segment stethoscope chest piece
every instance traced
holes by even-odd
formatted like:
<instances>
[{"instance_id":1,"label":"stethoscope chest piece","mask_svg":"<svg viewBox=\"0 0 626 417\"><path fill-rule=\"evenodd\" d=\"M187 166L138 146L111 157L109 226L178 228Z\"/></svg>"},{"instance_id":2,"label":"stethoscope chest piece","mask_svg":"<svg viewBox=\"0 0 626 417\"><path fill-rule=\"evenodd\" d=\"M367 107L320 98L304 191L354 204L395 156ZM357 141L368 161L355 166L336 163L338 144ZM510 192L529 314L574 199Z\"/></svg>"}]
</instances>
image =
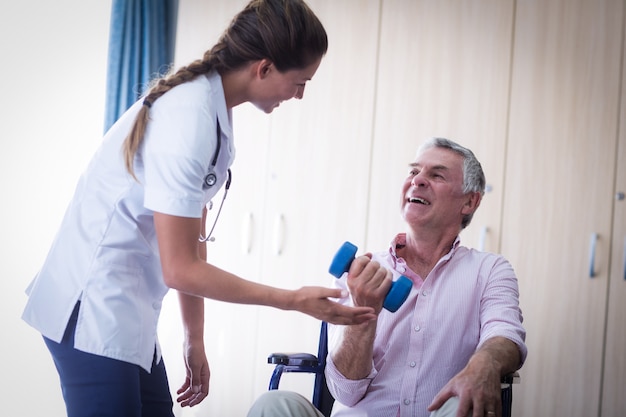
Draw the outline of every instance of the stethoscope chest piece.
<instances>
[{"instance_id":1,"label":"stethoscope chest piece","mask_svg":"<svg viewBox=\"0 0 626 417\"><path fill-rule=\"evenodd\" d=\"M217 176L213 170L211 169L207 175L205 176L203 184L203 188L206 189L210 188L216 184L217 180Z\"/></svg>"},{"instance_id":2,"label":"stethoscope chest piece","mask_svg":"<svg viewBox=\"0 0 626 417\"><path fill-rule=\"evenodd\" d=\"M217 141L216 145L216 149L214 154L207 174L204 178L203 185L203 189L208 189L215 185L217 181L217 176L215 172L215 169L220 152L221 146L221 131L219 125L219 121L220 120L216 119L216 124L217 128L216 137Z\"/></svg>"}]
</instances>

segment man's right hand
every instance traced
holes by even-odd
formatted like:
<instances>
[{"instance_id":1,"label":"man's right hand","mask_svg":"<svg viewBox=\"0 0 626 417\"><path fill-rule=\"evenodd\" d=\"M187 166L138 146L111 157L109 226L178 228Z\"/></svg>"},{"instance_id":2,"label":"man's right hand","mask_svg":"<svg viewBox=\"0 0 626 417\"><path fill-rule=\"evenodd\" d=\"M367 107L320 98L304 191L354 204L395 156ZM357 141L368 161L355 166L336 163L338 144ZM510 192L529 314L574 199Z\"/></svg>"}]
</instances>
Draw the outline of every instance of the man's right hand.
<instances>
[{"instance_id":1,"label":"man's right hand","mask_svg":"<svg viewBox=\"0 0 626 417\"><path fill-rule=\"evenodd\" d=\"M347 284L349 289L355 306L368 306L374 308L377 315L382 310L384 300L392 285L392 273L383 267L377 262L371 260L371 254L366 254L356 258L352 263L348 272Z\"/></svg>"}]
</instances>

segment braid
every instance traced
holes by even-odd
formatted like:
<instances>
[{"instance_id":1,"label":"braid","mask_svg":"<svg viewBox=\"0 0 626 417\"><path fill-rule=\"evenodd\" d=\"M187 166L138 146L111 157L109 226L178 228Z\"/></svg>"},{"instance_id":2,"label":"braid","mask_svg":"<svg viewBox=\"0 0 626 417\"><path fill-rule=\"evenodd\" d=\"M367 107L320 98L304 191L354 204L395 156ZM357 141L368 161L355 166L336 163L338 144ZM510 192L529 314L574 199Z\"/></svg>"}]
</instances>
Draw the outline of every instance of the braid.
<instances>
[{"instance_id":1,"label":"braid","mask_svg":"<svg viewBox=\"0 0 626 417\"><path fill-rule=\"evenodd\" d=\"M205 74L209 72L216 67L216 59L209 50L202 60L197 60L168 76L155 80L152 86L144 97L143 104L137 115L134 123L123 145L124 160L127 171L137 180L133 168L135 156L143 139L149 119L149 111L155 101L172 88L189 81L200 75Z\"/></svg>"}]
</instances>

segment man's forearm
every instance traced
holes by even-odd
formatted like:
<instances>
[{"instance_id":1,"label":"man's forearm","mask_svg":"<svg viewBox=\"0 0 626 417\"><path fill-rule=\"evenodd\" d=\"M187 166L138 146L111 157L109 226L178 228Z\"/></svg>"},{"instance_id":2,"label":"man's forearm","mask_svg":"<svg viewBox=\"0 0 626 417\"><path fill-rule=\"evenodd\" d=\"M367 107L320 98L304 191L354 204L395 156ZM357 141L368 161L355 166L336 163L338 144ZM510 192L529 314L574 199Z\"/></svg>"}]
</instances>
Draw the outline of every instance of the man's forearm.
<instances>
[{"instance_id":1,"label":"man's forearm","mask_svg":"<svg viewBox=\"0 0 626 417\"><path fill-rule=\"evenodd\" d=\"M331 352L331 356L337 368L346 378L354 380L362 379L368 376L372 370L373 346L376 330L376 321L371 321L360 325L356 325L346 326L342 328L341 340L335 349Z\"/></svg>"},{"instance_id":2,"label":"man's forearm","mask_svg":"<svg viewBox=\"0 0 626 417\"><path fill-rule=\"evenodd\" d=\"M512 341L504 337L497 336L489 339L477 350L469 361L468 366L472 365L473 362L477 362L488 361L494 366L501 376L511 373L520 368L521 364L521 356L518 346Z\"/></svg>"}]
</instances>

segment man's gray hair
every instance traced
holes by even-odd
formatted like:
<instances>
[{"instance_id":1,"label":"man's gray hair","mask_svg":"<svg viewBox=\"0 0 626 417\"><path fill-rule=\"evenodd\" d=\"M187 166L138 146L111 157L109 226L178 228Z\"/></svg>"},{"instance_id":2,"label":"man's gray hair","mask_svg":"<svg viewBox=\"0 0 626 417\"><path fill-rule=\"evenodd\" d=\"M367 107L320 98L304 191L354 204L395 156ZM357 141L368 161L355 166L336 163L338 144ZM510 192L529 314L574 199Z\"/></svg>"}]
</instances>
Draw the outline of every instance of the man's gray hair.
<instances>
[{"instance_id":1,"label":"man's gray hair","mask_svg":"<svg viewBox=\"0 0 626 417\"><path fill-rule=\"evenodd\" d=\"M418 154L427 149L434 147L448 149L462 156L464 161L463 166L463 193L478 192L482 197L485 193L486 181L482 166L472 151L449 139L443 138L435 137L428 140L420 146L417 152ZM473 213L464 217L462 221L461 227L464 228L468 226L473 216Z\"/></svg>"}]
</instances>

